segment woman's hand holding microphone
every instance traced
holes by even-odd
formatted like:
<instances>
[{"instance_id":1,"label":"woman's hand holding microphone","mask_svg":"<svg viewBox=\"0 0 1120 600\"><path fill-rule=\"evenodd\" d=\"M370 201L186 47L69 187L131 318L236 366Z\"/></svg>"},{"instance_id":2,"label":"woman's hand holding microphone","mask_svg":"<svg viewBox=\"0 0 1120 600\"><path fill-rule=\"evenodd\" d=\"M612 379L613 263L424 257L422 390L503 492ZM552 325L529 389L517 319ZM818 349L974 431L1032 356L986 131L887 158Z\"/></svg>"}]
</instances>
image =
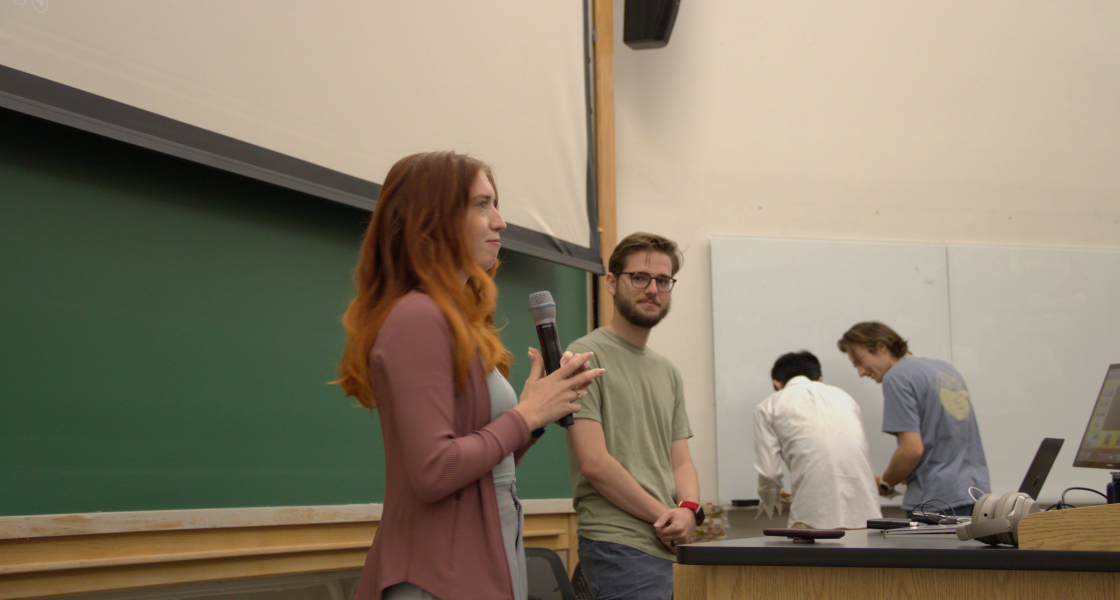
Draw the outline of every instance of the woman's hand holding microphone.
<instances>
[{"instance_id":1,"label":"woman's hand holding microphone","mask_svg":"<svg viewBox=\"0 0 1120 600\"><path fill-rule=\"evenodd\" d=\"M560 359L561 367L553 373L544 376L544 365L540 352L534 348L529 348L531 371L522 391L519 404L514 408L522 414L531 430L536 430L565 416L580 411L579 405L572 403L586 396L585 390L592 381L605 373L603 368L589 369L588 365L592 356L591 352L576 354L566 351Z\"/></svg>"}]
</instances>

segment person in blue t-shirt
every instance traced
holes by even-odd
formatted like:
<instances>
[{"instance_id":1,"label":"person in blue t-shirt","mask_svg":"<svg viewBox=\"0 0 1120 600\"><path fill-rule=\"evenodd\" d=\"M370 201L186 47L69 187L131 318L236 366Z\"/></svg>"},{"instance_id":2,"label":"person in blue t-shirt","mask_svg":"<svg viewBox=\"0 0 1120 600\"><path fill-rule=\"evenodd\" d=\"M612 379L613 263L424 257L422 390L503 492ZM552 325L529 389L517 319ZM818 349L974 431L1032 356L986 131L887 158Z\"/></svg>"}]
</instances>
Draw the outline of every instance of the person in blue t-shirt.
<instances>
[{"instance_id":1,"label":"person in blue t-shirt","mask_svg":"<svg viewBox=\"0 0 1120 600\"><path fill-rule=\"evenodd\" d=\"M982 493L990 492L989 474L973 405L963 377L952 365L940 360L914 357L909 351L907 342L889 326L879 322L861 322L851 327L838 342L839 349L847 354L860 377L869 377L883 386L884 404L883 431L897 436L898 445L885 471L876 477L882 496L893 495L895 484L906 483L902 507L908 511L918 508L955 515L970 516L975 502L969 490L974 487Z\"/></svg>"}]
</instances>

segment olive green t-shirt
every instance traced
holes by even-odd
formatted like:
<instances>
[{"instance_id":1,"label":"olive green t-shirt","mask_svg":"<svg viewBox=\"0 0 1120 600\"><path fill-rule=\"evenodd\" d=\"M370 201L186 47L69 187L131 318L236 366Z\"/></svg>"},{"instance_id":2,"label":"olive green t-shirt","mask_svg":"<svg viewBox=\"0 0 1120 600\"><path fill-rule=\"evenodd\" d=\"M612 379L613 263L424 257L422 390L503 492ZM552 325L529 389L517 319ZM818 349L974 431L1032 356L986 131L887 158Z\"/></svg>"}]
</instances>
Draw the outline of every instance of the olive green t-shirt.
<instances>
[{"instance_id":1,"label":"olive green t-shirt","mask_svg":"<svg viewBox=\"0 0 1120 600\"><path fill-rule=\"evenodd\" d=\"M605 374L592 382L580 404L582 408L574 417L592 419L602 423L607 450L636 480L643 488L667 507L675 506L675 485L672 471L671 442L692 436L685 406L682 380L676 367L666 358L649 349L636 346L604 328L600 328L572 343L567 349L575 353L593 351L590 368L605 368ZM674 556L660 541L651 524L620 509L600 494L580 471L568 436L569 469L578 519L578 534L589 539L623 544L652 555L672 560Z\"/></svg>"}]
</instances>

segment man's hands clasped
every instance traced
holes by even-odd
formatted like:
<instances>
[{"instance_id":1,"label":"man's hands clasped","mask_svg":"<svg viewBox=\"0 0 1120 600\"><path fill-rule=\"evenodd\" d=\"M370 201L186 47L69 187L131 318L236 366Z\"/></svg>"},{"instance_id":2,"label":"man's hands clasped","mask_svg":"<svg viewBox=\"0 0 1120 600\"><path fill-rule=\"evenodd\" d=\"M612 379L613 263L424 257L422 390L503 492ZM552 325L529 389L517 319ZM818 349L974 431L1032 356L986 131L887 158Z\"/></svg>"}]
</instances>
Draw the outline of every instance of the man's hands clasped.
<instances>
[{"instance_id":1,"label":"man's hands clasped","mask_svg":"<svg viewBox=\"0 0 1120 600\"><path fill-rule=\"evenodd\" d=\"M660 540L671 552L676 553L675 545L692 543L695 534L696 522L696 514L691 509L683 507L669 508L654 522L653 527Z\"/></svg>"}]
</instances>

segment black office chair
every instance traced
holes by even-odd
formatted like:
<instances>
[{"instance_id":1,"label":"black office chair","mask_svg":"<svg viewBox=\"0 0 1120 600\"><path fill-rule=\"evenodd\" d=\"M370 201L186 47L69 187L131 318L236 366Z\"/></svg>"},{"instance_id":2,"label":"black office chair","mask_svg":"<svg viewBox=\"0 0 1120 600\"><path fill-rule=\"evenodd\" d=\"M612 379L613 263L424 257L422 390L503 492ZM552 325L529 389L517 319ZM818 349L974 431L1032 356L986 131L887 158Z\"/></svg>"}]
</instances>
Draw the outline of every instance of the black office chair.
<instances>
[{"instance_id":1,"label":"black office chair","mask_svg":"<svg viewBox=\"0 0 1120 600\"><path fill-rule=\"evenodd\" d=\"M594 596L588 583L583 573L582 567L582 563L577 563L571 581L575 594L577 600L594 600Z\"/></svg>"},{"instance_id":2,"label":"black office chair","mask_svg":"<svg viewBox=\"0 0 1120 600\"><path fill-rule=\"evenodd\" d=\"M570 582L567 577L567 572L560 557L555 551L545 548L525 547L529 600L578 600Z\"/></svg>"}]
</instances>

